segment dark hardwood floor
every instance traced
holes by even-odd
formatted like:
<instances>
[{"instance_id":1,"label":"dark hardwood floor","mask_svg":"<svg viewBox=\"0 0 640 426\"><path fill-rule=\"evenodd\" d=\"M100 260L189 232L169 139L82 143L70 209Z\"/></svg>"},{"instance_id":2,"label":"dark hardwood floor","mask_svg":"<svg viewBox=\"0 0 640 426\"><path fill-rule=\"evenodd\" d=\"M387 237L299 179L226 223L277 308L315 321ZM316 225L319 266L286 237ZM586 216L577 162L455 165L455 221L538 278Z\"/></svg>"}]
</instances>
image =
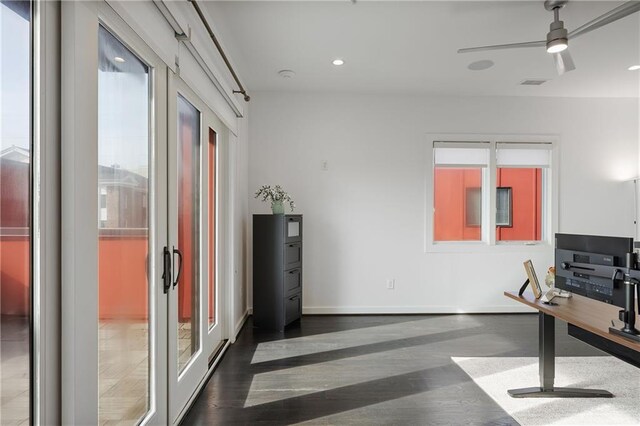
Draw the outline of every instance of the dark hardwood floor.
<instances>
[{"instance_id":1,"label":"dark hardwood floor","mask_svg":"<svg viewBox=\"0 0 640 426\"><path fill-rule=\"evenodd\" d=\"M450 357L511 356L537 356L537 315L533 314L495 315L305 316L281 333L264 331L254 328L250 318L236 342L230 347L208 383L183 421L183 425L316 424L322 425L381 424L426 425L508 425L517 423L489 397L452 361ZM556 348L557 356L590 356L604 353L566 335L566 324L557 321Z\"/></svg>"}]
</instances>

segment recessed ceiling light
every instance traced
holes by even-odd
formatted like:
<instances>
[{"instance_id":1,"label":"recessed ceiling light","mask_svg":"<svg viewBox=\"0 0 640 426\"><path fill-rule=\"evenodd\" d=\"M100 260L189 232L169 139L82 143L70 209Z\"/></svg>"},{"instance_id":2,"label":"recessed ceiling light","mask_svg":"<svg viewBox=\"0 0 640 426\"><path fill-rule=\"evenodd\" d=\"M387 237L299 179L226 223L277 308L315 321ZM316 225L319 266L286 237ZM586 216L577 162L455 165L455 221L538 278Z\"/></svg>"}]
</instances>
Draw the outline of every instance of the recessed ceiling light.
<instances>
[{"instance_id":1,"label":"recessed ceiling light","mask_svg":"<svg viewBox=\"0 0 640 426\"><path fill-rule=\"evenodd\" d=\"M475 71L485 70L492 67L494 64L494 62L490 60L480 60L478 61L472 62L472 63L468 65L468 69Z\"/></svg>"},{"instance_id":2,"label":"recessed ceiling light","mask_svg":"<svg viewBox=\"0 0 640 426\"><path fill-rule=\"evenodd\" d=\"M640 70L640 65L633 65L628 68L629 71L633 71Z\"/></svg>"},{"instance_id":3,"label":"recessed ceiling light","mask_svg":"<svg viewBox=\"0 0 640 426\"><path fill-rule=\"evenodd\" d=\"M119 63L123 63L126 62L124 58L117 56L113 58L115 59L114 60Z\"/></svg>"},{"instance_id":4,"label":"recessed ceiling light","mask_svg":"<svg viewBox=\"0 0 640 426\"><path fill-rule=\"evenodd\" d=\"M336 66L340 66L344 64L344 60L340 59L334 59L332 62L332 64Z\"/></svg>"},{"instance_id":5,"label":"recessed ceiling light","mask_svg":"<svg viewBox=\"0 0 640 426\"><path fill-rule=\"evenodd\" d=\"M295 72L292 70L287 69L283 69L278 72L278 75L283 78L288 79L292 78L295 76Z\"/></svg>"}]
</instances>

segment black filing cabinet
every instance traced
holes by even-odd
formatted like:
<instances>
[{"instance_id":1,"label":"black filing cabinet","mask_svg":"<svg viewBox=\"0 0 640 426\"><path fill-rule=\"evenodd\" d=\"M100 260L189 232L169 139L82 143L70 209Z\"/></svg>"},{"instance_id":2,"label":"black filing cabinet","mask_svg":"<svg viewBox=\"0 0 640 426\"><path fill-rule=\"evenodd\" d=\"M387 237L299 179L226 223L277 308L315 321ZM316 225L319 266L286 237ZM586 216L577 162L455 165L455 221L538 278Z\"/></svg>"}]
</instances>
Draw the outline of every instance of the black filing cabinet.
<instances>
[{"instance_id":1,"label":"black filing cabinet","mask_svg":"<svg viewBox=\"0 0 640 426\"><path fill-rule=\"evenodd\" d=\"M255 326L263 328L283 331L285 326L301 318L302 308L302 252L303 248L302 215L253 215L253 321Z\"/></svg>"}]
</instances>

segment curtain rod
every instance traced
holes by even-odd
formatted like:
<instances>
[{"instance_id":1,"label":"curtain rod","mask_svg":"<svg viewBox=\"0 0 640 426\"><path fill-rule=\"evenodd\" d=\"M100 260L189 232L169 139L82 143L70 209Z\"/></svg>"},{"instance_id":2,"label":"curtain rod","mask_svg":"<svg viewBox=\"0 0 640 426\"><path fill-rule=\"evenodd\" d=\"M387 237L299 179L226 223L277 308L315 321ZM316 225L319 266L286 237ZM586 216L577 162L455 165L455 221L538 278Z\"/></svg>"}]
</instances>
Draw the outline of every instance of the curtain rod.
<instances>
[{"instance_id":1,"label":"curtain rod","mask_svg":"<svg viewBox=\"0 0 640 426\"><path fill-rule=\"evenodd\" d=\"M209 35L216 47L231 74L239 88L239 90L233 90L233 94L238 93L243 95L246 102L250 102L250 97L241 83L238 77L228 59L217 39L200 8L196 1L197 0L188 0L193 6L199 16L207 31Z\"/></svg>"}]
</instances>

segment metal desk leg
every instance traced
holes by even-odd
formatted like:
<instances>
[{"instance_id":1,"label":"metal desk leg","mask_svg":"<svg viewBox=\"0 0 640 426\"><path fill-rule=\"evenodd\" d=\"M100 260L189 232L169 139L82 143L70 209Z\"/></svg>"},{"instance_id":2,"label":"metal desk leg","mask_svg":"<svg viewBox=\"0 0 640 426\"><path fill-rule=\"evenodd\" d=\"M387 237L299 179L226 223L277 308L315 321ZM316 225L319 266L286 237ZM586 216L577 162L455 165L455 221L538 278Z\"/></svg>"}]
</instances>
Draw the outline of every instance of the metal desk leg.
<instances>
[{"instance_id":1,"label":"metal desk leg","mask_svg":"<svg viewBox=\"0 0 640 426\"><path fill-rule=\"evenodd\" d=\"M608 391L595 389L563 388L554 387L555 365L555 318L542 312L539 312L539 363L540 387L534 387L508 390L508 394L512 397L517 398L529 398L533 397L554 398L562 397L585 398L610 398L614 396Z\"/></svg>"}]
</instances>

